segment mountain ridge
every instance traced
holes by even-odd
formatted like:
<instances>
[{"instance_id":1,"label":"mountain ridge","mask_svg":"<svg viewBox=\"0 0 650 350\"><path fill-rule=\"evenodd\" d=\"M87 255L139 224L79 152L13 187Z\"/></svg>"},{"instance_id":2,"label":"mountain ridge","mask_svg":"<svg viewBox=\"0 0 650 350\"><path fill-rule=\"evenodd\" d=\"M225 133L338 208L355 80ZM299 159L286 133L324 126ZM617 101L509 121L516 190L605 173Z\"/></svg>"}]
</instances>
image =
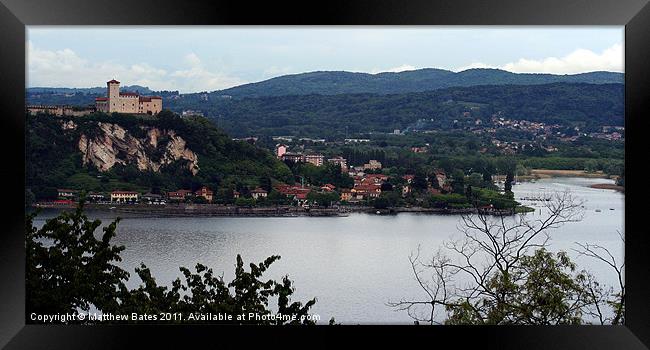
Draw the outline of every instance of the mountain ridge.
<instances>
[{"instance_id":1,"label":"mountain ridge","mask_svg":"<svg viewBox=\"0 0 650 350\"><path fill-rule=\"evenodd\" d=\"M372 73L341 71L315 71L283 75L260 81L244 84L221 90L185 93L180 95L208 94L213 96L250 97L321 94L330 95L352 93L371 93L386 94L427 91L450 87L461 87L483 85L535 85L559 82L600 84L613 83L624 83L624 73L603 71L597 71L573 74L523 73L514 73L499 69L485 68L473 68L458 72L435 68L423 68L409 71ZM100 94L106 92L104 87L77 88L31 87L26 89L28 94L65 93ZM159 92L139 85L124 86L123 89L148 94Z\"/></svg>"},{"instance_id":2,"label":"mountain ridge","mask_svg":"<svg viewBox=\"0 0 650 350\"><path fill-rule=\"evenodd\" d=\"M265 80L216 91L209 93L213 95L226 95L237 98L248 97L276 96L317 94L328 95L355 93L365 93L388 94L429 91L452 87L463 87L483 85L536 85L552 83L588 83L593 84L624 83L624 73L600 71L584 73L559 75L543 73L514 73L498 69L475 68L457 72L434 68L425 68L416 70L397 72L383 72L374 74L358 72L338 71L317 71L280 76Z\"/></svg>"}]
</instances>

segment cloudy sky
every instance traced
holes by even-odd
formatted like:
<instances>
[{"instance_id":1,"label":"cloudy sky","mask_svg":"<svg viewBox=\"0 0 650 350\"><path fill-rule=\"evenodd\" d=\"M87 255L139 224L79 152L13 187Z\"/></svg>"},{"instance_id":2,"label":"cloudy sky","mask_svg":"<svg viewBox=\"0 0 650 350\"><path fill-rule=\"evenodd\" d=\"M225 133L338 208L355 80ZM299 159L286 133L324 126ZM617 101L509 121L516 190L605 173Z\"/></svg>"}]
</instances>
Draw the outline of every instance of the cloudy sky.
<instances>
[{"instance_id":1,"label":"cloudy sky","mask_svg":"<svg viewBox=\"0 0 650 350\"><path fill-rule=\"evenodd\" d=\"M408 27L166 27L55 27L30 26L27 32L27 78L29 87L89 87L104 86L106 81L114 78L126 85L143 85L155 90L178 90L182 92L212 91L287 74L321 70L339 70L373 73L389 71L395 72L423 68L440 68L456 71L479 67L498 68L513 72L529 72L568 74L601 70L622 72L624 67L624 27L448 27L430 26Z\"/></svg>"}]
</instances>

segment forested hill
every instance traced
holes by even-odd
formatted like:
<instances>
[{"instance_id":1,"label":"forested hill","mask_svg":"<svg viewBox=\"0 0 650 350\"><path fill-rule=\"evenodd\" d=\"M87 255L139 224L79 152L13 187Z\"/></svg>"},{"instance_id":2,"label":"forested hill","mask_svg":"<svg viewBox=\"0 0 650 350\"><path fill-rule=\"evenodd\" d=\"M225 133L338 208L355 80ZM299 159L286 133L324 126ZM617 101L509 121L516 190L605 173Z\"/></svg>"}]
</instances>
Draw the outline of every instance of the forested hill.
<instances>
[{"instance_id":1,"label":"forested hill","mask_svg":"<svg viewBox=\"0 0 650 350\"><path fill-rule=\"evenodd\" d=\"M554 83L558 82L602 84L609 83L624 83L624 73L604 72L594 72L570 75L536 74L519 74L496 69L471 69L460 72L454 72L446 70L428 68L424 69L394 73L389 72L374 74L339 71L322 71L282 76L255 83L247 84L219 91L213 92L214 97L225 95L236 98L245 97L320 94L327 95L357 93L393 94L399 93L427 91L451 87L460 87L482 85L530 85Z\"/></svg>"},{"instance_id":2,"label":"forested hill","mask_svg":"<svg viewBox=\"0 0 650 350\"><path fill-rule=\"evenodd\" d=\"M236 99L203 99L186 96L180 99L167 102L166 107L176 110L191 109L200 110L217 121L218 125L234 136L268 135L297 135L305 137L329 137L364 132L391 132L395 129L415 129L424 119L430 129L448 129L474 125L479 118L485 125L493 115L510 119L536 121L565 126L596 127L604 125L623 125L624 113L624 86L620 84L594 84L556 83L554 84L519 86L518 85L458 87L415 93L383 95L373 94L311 95L282 96Z\"/></svg>"},{"instance_id":3,"label":"forested hill","mask_svg":"<svg viewBox=\"0 0 650 350\"><path fill-rule=\"evenodd\" d=\"M49 115L26 115L26 186L37 199L56 199L58 188L105 192L115 190L129 190L162 192L183 189L195 190L202 186L207 186L216 192L243 185L253 188L259 185L262 180L276 179L282 181L292 181L291 170L270 152L241 141L234 141L205 118L195 117L183 118L164 110L156 117L139 117L127 115L109 115L98 113L79 118L56 117Z\"/></svg>"}]
</instances>

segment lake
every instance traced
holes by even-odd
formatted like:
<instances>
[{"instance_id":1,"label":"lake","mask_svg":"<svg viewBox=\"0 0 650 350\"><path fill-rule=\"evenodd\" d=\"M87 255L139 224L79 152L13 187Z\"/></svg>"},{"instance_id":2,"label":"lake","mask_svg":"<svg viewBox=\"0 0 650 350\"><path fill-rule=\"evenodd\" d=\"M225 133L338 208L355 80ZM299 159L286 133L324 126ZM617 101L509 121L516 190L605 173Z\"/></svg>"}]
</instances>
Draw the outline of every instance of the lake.
<instances>
[{"instance_id":1,"label":"lake","mask_svg":"<svg viewBox=\"0 0 650 350\"><path fill-rule=\"evenodd\" d=\"M288 273L296 289L292 300L306 301L314 296L318 299L311 312L319 315L325 325L332 316L342 324L413 323L405 311L393 311L385 302L414 297L424 301L426 296L414 279L408 257L421 246L421 257L428 257L447 240L458 236L459 216L404 213L396 215L372 215L359 213L344 217L314 217L240 218L225 217L141 218L122 218L114 244L126 245L120 265L131 273L129 287L136 287L140 282L133 269L142 262L148 266L159 283L169 285L174 278L181 276L178 266L194 267L197 261L208 266L229 281L234 274L236 254L241 254L247 268L249 262L259 262L271 255L281 255L281 259L272 265L266 277L278 279ZM597 243L608 248L621 261L624 250L617 231L624 232L624 195L616 191L590 188L593 183L614 183L607 179L569 178L551 178L514 185L513 190L517 199L558 191L570 190L577 199L584 201L584 219L580 222L567 224L551 232L550 250L567 250L580 268L587 268L606 284L615 284L615 275L604 264L577 255L570 250L576 247L575 242ZM88 212L88 216L100 218L106 224L114 215L109 212ZM44 218L55 216L54 211L44 211L35 224L41 226ZM541 216L539 208L526 216ZM535 208L536 202L521 201Z\"/></svg>"}]
</instances>

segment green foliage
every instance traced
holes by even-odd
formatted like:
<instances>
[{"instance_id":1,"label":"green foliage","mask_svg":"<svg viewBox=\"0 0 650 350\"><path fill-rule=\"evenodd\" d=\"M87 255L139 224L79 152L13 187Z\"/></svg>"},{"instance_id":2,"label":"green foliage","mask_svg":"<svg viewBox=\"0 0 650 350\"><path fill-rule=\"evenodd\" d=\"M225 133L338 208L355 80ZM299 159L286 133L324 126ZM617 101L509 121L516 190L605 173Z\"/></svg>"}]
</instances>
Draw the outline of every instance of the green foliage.
<instances>
[{"instance_id":1,"label":"green foliage","mask_svg":"<svg viewBox=\"0 0 650 350\"><path fill-rule=\"evenodd\" d=\"M183 318L173 318L174 322L202 323L267 324L315 324L309 316L309 310L316 302L315 298L303 303L290 301L294 290L292 282L285 276L279 281L262 279L265 271L281 257L274 255L257 264L251 263L247 272L243 260L238 254L234 280L225 282L223 277L215 276L212 269L198 263L194 272L180 266L184 279L177 278L170 287L158 285L148 267L142 263L135 271L143 283L138 288L130 290L124 285L130 275L114 263L121 261L120 254L124 247L111 244L119 219L104 227L100 240L95 237L95 231L102 225L100 220L90 220L83 214L83 200L74 212L64 212L48 221L38 230L32 223L37 213L26 215L26 319L30 320L29 314L75 314L80 310L87 311L94 307L103 313L120 314L159 315L163 313L179 314ZM222 321L202 321L189 316L207 313L223 313L231 315L233 319ZM262 317L279 314L284 317L238 319L236 315L254 313ZM270 298L277 298L277 313L270 309ZM164 322L158 319L153 322Z\"/></svg>"},{"instance_id":2,"label":"green foliage","mask_svg":"<svg viewBox=\"0 0 650 350\"><path fill-rule=\"evenodd\" d=\"M115 264L121 260L119 254L125 247L111 245L110 241L115 235L117 220L103 228L101 239L96 239L94 233L101 224L99 220L90 220L82 213L83 201L73 213L65 212L54 218L49 220L39 229L33 226L33 220L36 214L27 214L26 220L26 311L28 315L32 312L44 314L73 313L78 309L86 311L93 305L100 308L115 307L117 292L129 275Z\"/></svg>"},{"instance_id":3,"label":"green foliage","mask_svg":"<svg viewBox=\"0 0 650 350\"><path fill-rule=\"evenodd\" d=\"M316 204L323 207L329 207L333 203L338 202L340 197L338 193L334 191L330 192L322 192L312 191L308 193L307 198L308 201Z\"/></svg>"},{"instance_id":4,"label":"green foliage","mask_svg":"<svg viewBox=\"0 0 650 350\"><path fill-rule=\"evenodd\" d=\"M496 273L487 281L486 288L488 296L472 303L465 300L461 300L446 307L450 317L444 322L451 325L470 324L516 324L539 325L582 324L583 310L582 306L588 297L588 292L585 288L584 282L587 277L585 272L576 273L574 264L564 252L554 254L543 249L539 249L532 255L522 257L521 265L510 274Z\"/></svg>"},{"instance_id":5,"label":"green foliage","mask_svg":"<svg viewBox=\"0 0 650 350\"><path fill-rule=\"evenodd\" d=\"M315 324L309 317L309 310L316 302L315 297L304 304L300 302L291 302L291 295L295 289L286 275L280 282L260 279L272 263L280 259L280 256L274 255L257 264L249 264L250 271L246 271L242 257L238 254L234 279L230 282L224 281L223 277L214 275L213 270L202 264L196 264L194 272L184 267L180 267L184 280L177 278L172 284L171 288L164 286L158 286L149 269L143 264L135 271L144 283L134 290L122 290L120 296L122 303L115 309L110 311L116 313L158 314L163 313L181 314L184 320L194 323L255 324ZM201 314L222 314L231 315L233 319L217 320L202 320L197 316ZM269 297L277 297L277 313L288 317L274 319L268 317L276 314L269 309ZM256 314L260 318L248 318L250 312ZM238 315L245 315L244 319L237 319ZM196 319L189 319L192 315Z\"/></svg>"},{"instance_id":6,"label":"green foliage","mask_svg":"<svg viewBox=\"0 0 650 350\"><path fill-rule=\"evenodd\" d=\"M326 184L331 184L339 188L351 188L354 184L354 180L346 173L342 172L340 166L331 164L326 164L322 166L318 166L308 163L298 163L292 165L291 170L297 179L301 177L305 178L306 183L317 186L322 186Z\"/></svg>"},{"instance_id":7,"label":"green foliage","mask_svg":"<svg viewBox=\"0 0 650 350\"><path fill-rule=\"evenodd\" d=\"M385 209L395 207L399 205L403 202L399 194L393 190L389 192L384 192L377 198L373 202L374 208L379 209Z\"/></svg>"}]
</instances>

